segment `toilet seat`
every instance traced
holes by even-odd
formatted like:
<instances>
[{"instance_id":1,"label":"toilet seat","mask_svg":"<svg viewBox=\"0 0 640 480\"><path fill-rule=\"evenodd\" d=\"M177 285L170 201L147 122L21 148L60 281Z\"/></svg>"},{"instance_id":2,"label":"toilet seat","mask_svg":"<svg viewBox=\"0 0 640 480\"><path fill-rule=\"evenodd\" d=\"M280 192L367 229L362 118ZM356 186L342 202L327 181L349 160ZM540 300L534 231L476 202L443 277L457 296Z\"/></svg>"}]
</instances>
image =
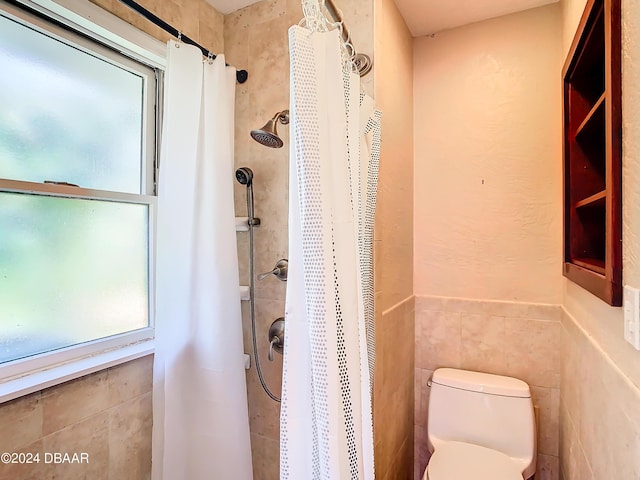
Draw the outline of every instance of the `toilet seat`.
<instances>
[{"instance_id":1,"label":"toilet seat","mask_svg":"<svg viewBox=\"0 0 640 480\"><path fill-rule=\"evenodd\" d=\"M451 441L440 444L432 455L422 480L465 480L469 479L480 480L523 480L522 474L513 460L503 453L484 447L462 442Z\"/></svg>"}]
</instances>

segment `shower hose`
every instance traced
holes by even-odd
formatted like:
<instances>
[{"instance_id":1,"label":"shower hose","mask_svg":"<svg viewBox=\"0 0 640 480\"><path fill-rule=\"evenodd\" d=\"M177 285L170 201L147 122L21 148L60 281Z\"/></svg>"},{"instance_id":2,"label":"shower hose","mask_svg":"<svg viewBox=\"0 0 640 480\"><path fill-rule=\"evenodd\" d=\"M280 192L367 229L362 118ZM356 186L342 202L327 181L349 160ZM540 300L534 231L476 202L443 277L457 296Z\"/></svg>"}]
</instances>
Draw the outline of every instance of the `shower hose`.
<instances>
[{"instance_id":1,"label":"shower hose","mask_svg":"<svg viewBox=\"0 0 640 480\"><path fill-rule=\"evenodd\" d=\"M250 253L249 257L250 283L249 289L250 297L250 310L253 350L254 358L258 377L263 389L270 398L277 402L281 402L281 398L272 393L268 387L264 379L261 368L257 345L255 305L255 283L254 260L254 240L253 203L253 192L252 188L247 188L247 204L249 216L248 220L249 228L249 247Z\"/></svg>"}]
</instances>

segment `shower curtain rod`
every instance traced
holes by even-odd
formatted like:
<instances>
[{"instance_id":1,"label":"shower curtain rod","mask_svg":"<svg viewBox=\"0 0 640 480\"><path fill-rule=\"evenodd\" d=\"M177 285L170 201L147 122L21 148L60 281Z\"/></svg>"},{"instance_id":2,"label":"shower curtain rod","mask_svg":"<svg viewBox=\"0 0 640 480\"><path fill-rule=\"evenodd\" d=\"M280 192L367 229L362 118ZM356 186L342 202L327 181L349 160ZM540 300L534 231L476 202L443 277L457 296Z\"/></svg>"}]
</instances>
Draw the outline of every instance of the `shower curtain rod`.
<instances>
[{"instance_id":1,"label":"shower curtain rod","mask_svg":"<svg viewBox=\"0 0 640 480\"><path fill-rule=\"evenodd\" d=\"M333 1L334 0L324 0L325 7L335 22L341 23L342 27L341 32L342 38L345 43L348 43L352 46L354 54L354 62L360 76L363 77L371 70L373 63L370 57L365 54L358 54L350 39L350 33L345 24L341 12L337 8Z\"/></svg>"},{"instance_id":2,"label":"shower curtain rod","mask_svg":"<svg viewBox=\"0 0 640 480\"><path fill-rule=\"evenodd\" d=\"M193 45L199 48L204 56L213 59L217 58L215 54L187 36L180 31L157 16L133 0L118 0L151 22L179 40L185 43ZM237 82L241 84L246 82L249 73L245 70L236 70L236 76Z\"/></svg>"}]
</instances>

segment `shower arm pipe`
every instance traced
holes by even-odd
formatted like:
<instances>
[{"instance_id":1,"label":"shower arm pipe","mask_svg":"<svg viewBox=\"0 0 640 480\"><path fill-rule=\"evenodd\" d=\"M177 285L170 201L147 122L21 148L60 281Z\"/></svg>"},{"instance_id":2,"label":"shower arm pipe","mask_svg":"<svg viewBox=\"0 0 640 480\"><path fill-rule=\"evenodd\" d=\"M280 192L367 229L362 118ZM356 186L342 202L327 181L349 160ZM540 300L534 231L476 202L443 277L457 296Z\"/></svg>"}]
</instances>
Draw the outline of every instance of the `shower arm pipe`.
<instances>
[{"instance_id":1,"label":"shower arm pipe","mask_svg":"<svg viewBox=\"0 0 640 480\"><path fill-rule=\"evenodd\" d=\"M333 2L333 0L324 0L325 7L335 22L342 24L342 28L341 32L344 43L350 43L350 33L344 22L341 12L336 6Z\"/></svg>"},{"instance_id":2,"label":"shower arm pipe","mask_svg":"<svg viewBox=\"0 0 640 480\"><path fill-rule=\"evenodd\" d=\"M184 43L195 46L200 49L204 57L215 60L216 56L211 50L207 49L156 15L133 0L118 0L123 4L130 8L155 25ZM245 70L236 70L236 76L237 82L241 84L246 82L249 73Z\"/></svg>"},{"instance_id":3,"label":"shower arm pipe","mask_svg":"<svg viewBox=\"0 0 640 480\"><path fill-rule=\"evenodd\" d=\"M324 6L334 21L341 24L341 35L344 42L352 46L356 66L361 77L366 75L372 69L372 62L369 56L362 54L358 54L351 40L350 32L345 23L341 11L336 6L333 0L324 0Z\"/></svg>"}]
</instances>

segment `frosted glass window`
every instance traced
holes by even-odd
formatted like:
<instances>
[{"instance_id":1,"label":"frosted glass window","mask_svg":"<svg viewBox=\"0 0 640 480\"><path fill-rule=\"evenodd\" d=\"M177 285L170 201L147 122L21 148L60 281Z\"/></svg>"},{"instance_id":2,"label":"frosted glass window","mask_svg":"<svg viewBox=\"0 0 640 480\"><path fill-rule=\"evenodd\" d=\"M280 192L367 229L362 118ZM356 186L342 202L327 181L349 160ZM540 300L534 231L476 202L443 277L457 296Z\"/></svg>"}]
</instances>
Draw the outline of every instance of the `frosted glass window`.
<instances>
[{"instance_id":1,"label":"frosted glass window","mask_svg":"<svg viewBox=\"0 0 640 480\"><path fill-rule=\"evenodd\" d=\"M41 16L35 16L18 6L0 2L0 378L21 375L61 362L68 362L87 354L94 354L153 337L153 285L154 176L158 124L157 85L162 73L119 52ZM74 184L80 188L59 185Z\"/></svg>"},{"instance_id":2,"label":"frosted glass window","mask_svg":"<svg viewBox=\"0 0 640 480\"><path fill-rule=\"evenodd\" d=\"M110 62L97 54L91 54L10 19L0 16L0 136L0 177L40 183L46 180L76 184L85 188L143 194L143 153L144 147L143 120L145 82L142 75Z\"/></svg>"},{"instance_id":3,"label":"frosted glass window","mask_svg":"<svg viewBox=\"0 0 640 480\"><path fill-rule=\"evenodd\" d=\"M149 205L0 192L0 363L149 326L148 290L149 284L148 246L149 236Z\"/></svg>"}]
</instances>

